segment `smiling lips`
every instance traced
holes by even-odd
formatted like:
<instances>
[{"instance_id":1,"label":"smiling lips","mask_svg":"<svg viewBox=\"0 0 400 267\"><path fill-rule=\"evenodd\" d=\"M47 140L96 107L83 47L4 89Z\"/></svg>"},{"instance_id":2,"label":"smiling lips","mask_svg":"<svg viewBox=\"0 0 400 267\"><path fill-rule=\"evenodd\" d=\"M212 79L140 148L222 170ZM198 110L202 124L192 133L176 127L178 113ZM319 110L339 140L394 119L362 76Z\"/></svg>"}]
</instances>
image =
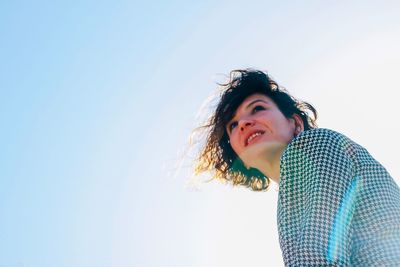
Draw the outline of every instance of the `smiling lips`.
<instances>
[{"instance_id":1,"label":"smiling lips","mask_svg":"<svg viewBox=\"0 0 400 267\"><path fill-rule=\"evenodd\" d=\"M264 135L264 131L258 131L251 133L247 138L245 141L245 146L247 146L251 141L257 137L262 135L263 133Z\"/></svg>"}]
</instances>

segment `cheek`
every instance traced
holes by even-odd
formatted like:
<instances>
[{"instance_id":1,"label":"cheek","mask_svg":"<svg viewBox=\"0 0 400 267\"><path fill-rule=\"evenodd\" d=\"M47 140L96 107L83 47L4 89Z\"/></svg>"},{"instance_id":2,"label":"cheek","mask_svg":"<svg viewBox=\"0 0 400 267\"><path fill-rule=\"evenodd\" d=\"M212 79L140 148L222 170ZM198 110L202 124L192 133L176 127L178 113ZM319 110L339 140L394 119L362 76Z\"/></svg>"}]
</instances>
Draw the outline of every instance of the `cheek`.
<instances>
[{"instance_id":1,"label":"cheek","mask_svg":"<svg viewBox=\"0 0 400 267\"><path fill-rule=\"evenodd\" d=\"M236 154L239 154L240 150L240 145L239 141L238 136L234 135L231 135L230 140L229 138L230 142L232 148Z\"/></svg>"}]
</instances>

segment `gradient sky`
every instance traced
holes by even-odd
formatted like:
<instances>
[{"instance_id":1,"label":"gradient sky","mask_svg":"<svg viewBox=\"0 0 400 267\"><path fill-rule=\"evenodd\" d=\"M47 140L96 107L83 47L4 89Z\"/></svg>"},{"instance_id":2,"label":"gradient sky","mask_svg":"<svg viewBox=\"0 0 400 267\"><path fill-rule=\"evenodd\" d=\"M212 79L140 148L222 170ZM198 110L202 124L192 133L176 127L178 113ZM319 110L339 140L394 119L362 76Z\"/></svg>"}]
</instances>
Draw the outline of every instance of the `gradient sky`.
<instances>
[{"instance_id":1,"label":"gradient sky","mask_svg":"<svg viewBox=\"0 0 400 267\"><path fill-rule=\"evenodd\" d=\"M268 193L256 193L216 183L202 184L197 188L186 185L190 174L190 161L185 160L181 169L178 164L183 157L190 132L196 125L196 115L206 99L231 69L252 67L266 70L294 95L312 103L319 112L319 126L340 131L367 148L376 159L381 162L399 183L400 171L397 153L400 149L398 116L400 53L400 3L396 1L205 1L190 4L186 1L141 2L129 1L85 1L4 1L0 2L0 145L0 267L101 266L148 266L197 267L282 266L276 226L277 189L274 185Z\"/></svg>"}]
</instances>

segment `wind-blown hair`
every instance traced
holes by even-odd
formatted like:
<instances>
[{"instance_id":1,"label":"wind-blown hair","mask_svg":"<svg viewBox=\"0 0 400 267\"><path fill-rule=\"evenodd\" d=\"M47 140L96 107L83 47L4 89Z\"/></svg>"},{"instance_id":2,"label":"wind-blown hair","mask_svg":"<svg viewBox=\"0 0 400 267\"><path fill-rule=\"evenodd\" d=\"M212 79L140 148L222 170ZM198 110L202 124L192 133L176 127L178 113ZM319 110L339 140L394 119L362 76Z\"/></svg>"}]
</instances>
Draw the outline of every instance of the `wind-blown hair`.
<instances>
[{"instance_id":1,"label":"wind-blown hair","mask_svg":"<svg viewBox=\"0 0 400 267\"><path fill-rule=\"evenodd\" d=\"M247 169L241 160L231 147L226 129L226 125L233 117L240 104L249 96L258 93L265 95L272 99L286 118L291 118L294 114L298 114L301 118L304 124L304 130L308 130L312 128L317 128L316 122L317 114L316 110L311 104L299 100L290 95L285 89L281 87L264 72L252 69L231 70L228 82L224 84L218 84L222 87L219 101L215 110L211 115L205 125L198 127L197 130L205 131L206 135L205 145L201 150L196 161L195 172L197 174L207 171L212 173L214 178L221 179L233 183L233 185L242 185L250 188L255 191L266 190L271 181L258 170L254 168Z\"/></svg>"}]
</instances>

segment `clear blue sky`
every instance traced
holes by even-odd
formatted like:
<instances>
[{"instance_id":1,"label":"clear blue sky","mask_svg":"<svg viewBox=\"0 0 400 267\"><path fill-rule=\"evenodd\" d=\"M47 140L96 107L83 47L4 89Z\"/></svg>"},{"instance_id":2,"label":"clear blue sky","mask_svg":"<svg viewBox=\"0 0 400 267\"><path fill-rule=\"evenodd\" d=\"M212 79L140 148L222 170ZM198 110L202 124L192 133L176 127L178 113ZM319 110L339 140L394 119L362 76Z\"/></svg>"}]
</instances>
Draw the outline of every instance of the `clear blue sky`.
<instances>
[{"instance_id":1,"label":"clear blue sky","mask_svg":"<svg viewBox=\"0 0 400 267\"><path fill-rule=\"evenodd\" d=\"M101 266L146 266L201 267L282 265L275 224L276 191L258 194L217 184L205 185L198 191L185 187L189 162L179 173L176 164L180 159L191 129L196 126L195 116L205 99L215 88L215 83L232 69L250 67L266 70L294 94L314 104L320 112L320 126L341 131L366 147L389 171L399 182L400 174L396 152L400 149L397 101L400 84L397 71L400 66L400 21L399 17L400 5L397 1L266 1L204 1L196 3L177 1L136 2L131 1L1 1L0 6L0 219L0 267Z\"/></svg>"}]
</instances>

